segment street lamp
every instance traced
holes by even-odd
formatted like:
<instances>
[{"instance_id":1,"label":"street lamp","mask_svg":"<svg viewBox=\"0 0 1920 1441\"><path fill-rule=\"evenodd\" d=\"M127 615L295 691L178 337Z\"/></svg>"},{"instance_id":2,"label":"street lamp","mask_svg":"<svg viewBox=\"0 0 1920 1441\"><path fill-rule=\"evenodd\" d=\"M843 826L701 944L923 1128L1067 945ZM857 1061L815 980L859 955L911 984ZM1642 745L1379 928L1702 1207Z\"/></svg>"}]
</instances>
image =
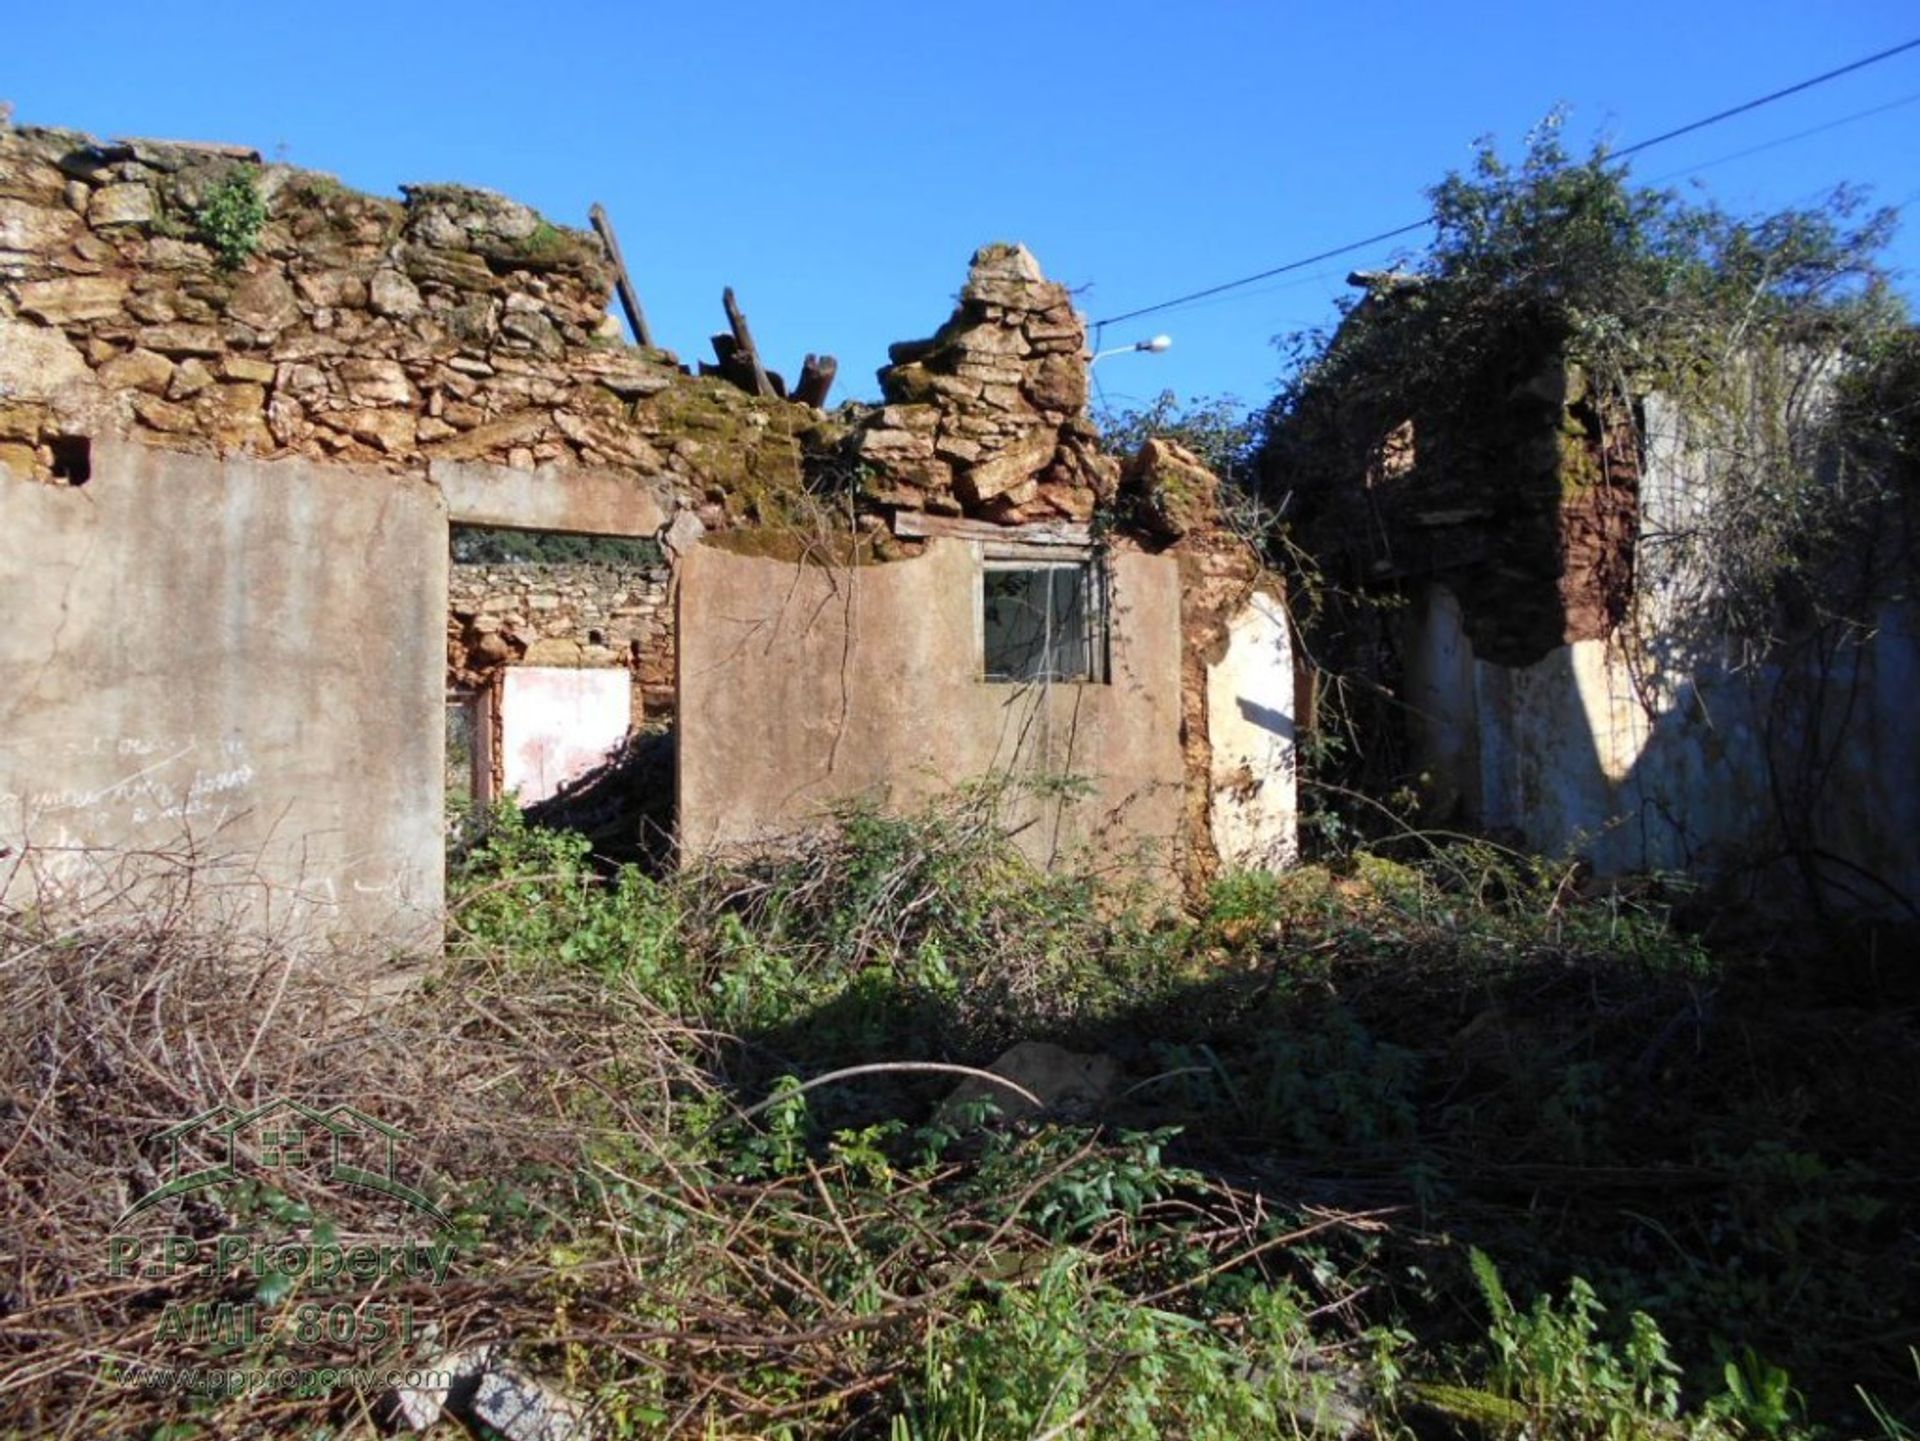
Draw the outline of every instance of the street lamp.
<instances>
[{"instance_id":1,"label":"street lamp","mask_svg":"<svg viewBox=\"0 0 1920 1441\"><path fill-rule=\"evenodd\" d=\"M1173 343L1171 337L1165 334L1160 334L1132 344L1102 350L1094 354L1089 361L1089 368L1101 359L1111 355L1126 352L1162 353L1169 349Z\"/></svg>"}]
</instances>

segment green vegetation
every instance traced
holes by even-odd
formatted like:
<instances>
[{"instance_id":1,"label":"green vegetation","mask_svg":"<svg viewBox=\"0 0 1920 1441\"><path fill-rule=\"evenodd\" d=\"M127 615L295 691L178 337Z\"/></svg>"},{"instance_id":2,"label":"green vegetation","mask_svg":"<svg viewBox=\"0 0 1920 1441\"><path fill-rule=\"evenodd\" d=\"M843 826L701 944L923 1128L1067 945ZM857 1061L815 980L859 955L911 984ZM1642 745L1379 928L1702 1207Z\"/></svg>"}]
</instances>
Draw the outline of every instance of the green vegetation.
<instances>
[{"instance_id":1,"label":"green vegetation","mask_svg":"<svg viewBox=\"0 0 1920 1441\"><path fill-rule=\"evenodd\" d=\"M1053 1436L1892 1437L1913 1424L1910 1156L1920 1153L1920 1048L1908 1016L1860 1009L1859 976L1798 976L1704 949L1672 924L1663 892L1586 889L1575 872L1478 843L1405 844L1279 875L1231 874L1185 911L1130 890L1035 874L1005 830L1027 798L984 788L907 818L849 808L832 825L667 879L597 866L584 841L496 813L454 865L449 958L400 1004L371 1010L328 1004L328 976L280 967L182 927L10 916L0 934L13 989L0 1040L8 1086L43 1099L14 1142L9 1173L58 1179L4 1192L8 1226L35 1231L22 1288L45 1301L0 1325L0 1389L28 1434L53 1417L94 1416L93 1433L224 1435L242 1422L291 1436L325 1419L366 1435L359 1406L101 1391L98 1364L347 1364L273 1325L251 1340L156 1340L155 1316L170 1299L251 1301L282 1318L306 1299L297 1291L155 1278L104 1292L90 1281L122 1188L110 1178L161 1117L213 1103L224 1075L317 1104L377 1097L454 1226L457 1255L444 1285L400 1277L381 1291L460 1339L502 1338L524 1368L596 1401L609 1435L875 1436L897 1441ZM991 1103L940 1106L953 1081L901 1063L981 1065L1018 1038L1107 1052L1121 1073L1104 1101L1021 1123L993 1122ZM166 1223L380 1237L406 1225L358 1192L293 1175ZM184 1075L153 1058L192 1054Z\"/></svg>"},{"instance_id":2,"label":"green vegetation","mask_svg":"<svg viewBox=\"0 0 1920 1441\"><path fill-rule=\"evenodd\" d=\"M1563 403L1585 424L1589 445L1644 450L1649 395L1674 407L1704 477L1698 508L1641 547L1640 567L1719 632L1741 637L1756 655L1806 612L1862 616L1857 575L1915 458L1911 408L1913 329L1879 259L1896 217L1843 187L1819 206L1745 218L1676 192L1639 185L1601 147L1579 160L1562 144L1557 114L1536 129L1517 163L1484 141L1471 172L1451 174L1431 192L1436 234L1426 254L1406 268L1373 276L1336 330L1289 337L1295 372L1265 415L1262 471L1329 571L1353 570L1336 495L1361 491L1394 428L1411 421L1413 446L1405 486L1436 508L1462 507L1500 521L1510 562L1536 522L1552 527L1562 452L1544 445L1565 422Z\"/></svg>"},{"instance_id":3,"label":"green vegetation","mask_svg":"<svg viewBox=\"0 0 1920 1441\"><path fill-rule=\"evenodd\" d=\"M211 248L222 268L232 270L241 268L256 252L267 217L267 204L260 192L254 170L237 165L209 191L193 214L197 237Z\"/></svg>"}]
</instances>

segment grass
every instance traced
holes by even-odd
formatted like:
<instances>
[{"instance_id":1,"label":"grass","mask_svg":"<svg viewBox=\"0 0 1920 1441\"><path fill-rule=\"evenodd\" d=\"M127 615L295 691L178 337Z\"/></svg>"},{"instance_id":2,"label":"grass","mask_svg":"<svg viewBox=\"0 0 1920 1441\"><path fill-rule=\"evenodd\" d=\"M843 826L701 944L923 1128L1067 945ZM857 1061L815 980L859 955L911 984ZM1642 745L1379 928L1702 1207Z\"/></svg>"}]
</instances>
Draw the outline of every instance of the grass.
<instances>
[{"instance_id":1,"label":"grass","mask_svg":"<svg viewBox=\"0 0 1920 1441\"><path fill-rule=\"evenodd\" d=\"M1713 954L1670 922L1663 892L1585 889L1570 871L1474 842L1221 881L1192 913L1030 870L999 831L994 793L979 790L912 818L849 809L828 826L668 880L596 867L583 842L500 814L455 868L448 958L403 997L351 1003L339 978L189 924L159 893L142 917L0 913L10 1008L0 1024L0 1208L10 1272L0 1331L0 1435L374 1435L373 1394L198 1398L116 1387L107 1366L414 1360L487 1341L594 1407L604 1435L880 1436L892 1441L1055 1436L1896 1437L1915 1424L1912 1178L1920 1063L1911 1017L1748 955ZM402 1274L334 1294L267 1292L240 1269L145 1278L106 1275L105 1236L164 1159L150 1137L208 1106L275 1096L364 1106L409 1134L403 1165L453 1220L446 1281ZM155 1232L374 1242L421 1229L394 1203L303 1170L260 1175L160 1207ZM1108 1051L1124 1074L1098 1118L975 1125L938 1107L953 1079L873 1063L982 1064L1016 1038ZM411 1307L413 1343L303 1342L295 1319L310 1304ZM259 1306L252 1340L165 1336L170 1301ZM848 1065L870 1069L802 1091L802 1083Z\"/></svg>"}]
</instances>

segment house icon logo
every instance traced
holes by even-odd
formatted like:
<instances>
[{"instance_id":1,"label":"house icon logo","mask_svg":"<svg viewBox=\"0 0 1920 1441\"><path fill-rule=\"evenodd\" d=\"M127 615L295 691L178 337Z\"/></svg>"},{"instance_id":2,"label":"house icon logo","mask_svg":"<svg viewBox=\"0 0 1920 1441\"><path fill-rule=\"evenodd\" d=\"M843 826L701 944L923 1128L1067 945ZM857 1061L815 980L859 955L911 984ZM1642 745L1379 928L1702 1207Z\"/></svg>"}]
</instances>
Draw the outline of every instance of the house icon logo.
<instances>
[{"instance_id":1,"label":"house icon logo","mask_svg":"<svg viewBox=\"0 0 1920 1441\"><path fill-rule=\"evenodd\" d=\"M223 1103L162 1132L154 1139L168 1144L167 1180L134 1203L115 1222L116 1228L165 1200L235 1179L244 1168L272 1172L324 1167L328 1181L360 1187L397 1200L444 1226L452 1221L423 1194L396 1175L395 1144L409 1139L404 1132L343 1103L323 1110L281 1097L246 1112Z\"/></svg>"}]
</instances>

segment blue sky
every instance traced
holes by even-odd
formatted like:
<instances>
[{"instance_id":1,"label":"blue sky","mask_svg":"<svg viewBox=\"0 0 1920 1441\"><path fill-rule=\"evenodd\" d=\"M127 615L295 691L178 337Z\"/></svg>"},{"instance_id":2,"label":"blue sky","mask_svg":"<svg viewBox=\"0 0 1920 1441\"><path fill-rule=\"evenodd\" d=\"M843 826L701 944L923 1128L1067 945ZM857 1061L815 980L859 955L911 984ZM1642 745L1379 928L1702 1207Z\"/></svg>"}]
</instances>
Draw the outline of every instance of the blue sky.
<instances>
[{"instance_id":1,"label":"blue sky","mask_svg":"<svg viewBox=\"0 0 1920 1441\"><path fill-rule=\"evenodd\" d=\"M1491 133L1511 148L1556 103L1570 106L1569 138L1627 144L1920 35L1913 0L1618 0L1602 8L1545 4L1044 3L588 4L337 0L277 5L244 4L23 5L8 17L0 89L19 123L65 125L102 134L233 140L378 193L417 180L456 180L502 190L576 226L596 199L610 210L658 339L689 359L706 357L724 285L735 285L768 362L792 375L808 349L840 357L840 398L872 397L887 343L929 333L946 317L973 247L991 239L1022 239L1096 320L1292 260L1421 217L1426 187L1470 159L1474 137ZM1645 154L1635 174L1684 186L1695 171L1711 196L1737 211L1809 202L1847 180L1909 210L1891 258L1910 297L1920 276L1920 49ZM1109 403L1146 403L1160 390L1263 402L1281 371L1274 335L1327 319L1349 268L1388 261L1388 246L1107 332L1109 346L1165 330L1176 343L1164 356L1112 356L1096 372Z\"/></svg>"}]
</instances>

